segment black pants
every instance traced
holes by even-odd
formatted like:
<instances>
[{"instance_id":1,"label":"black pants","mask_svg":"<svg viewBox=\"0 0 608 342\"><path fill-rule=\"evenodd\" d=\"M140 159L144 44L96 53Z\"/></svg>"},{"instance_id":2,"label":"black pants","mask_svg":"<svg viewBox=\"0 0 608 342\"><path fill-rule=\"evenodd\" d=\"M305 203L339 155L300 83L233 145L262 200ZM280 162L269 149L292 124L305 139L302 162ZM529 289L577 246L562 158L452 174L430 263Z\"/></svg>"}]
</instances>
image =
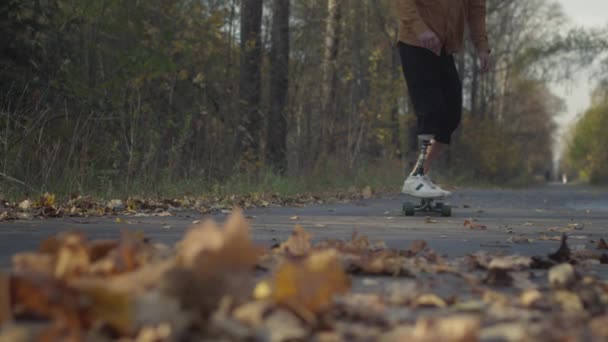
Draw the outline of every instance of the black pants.
<instances>
[{"instance_id":1,"label":"black pants","mask_svg":"<svg viewBox=\"0 0 608 342\"><path fill-rule=\"evenodd\" d=\"M443 51L440 57L427 49L413 46L400 42L399 47L403 70L408 89L418 121L418 134L427 134L435 136L435 140L442 143L449 144L453 133L460 123L462 114L462 85L455 64L453 56Z\"/></svg>"}]
</instances>

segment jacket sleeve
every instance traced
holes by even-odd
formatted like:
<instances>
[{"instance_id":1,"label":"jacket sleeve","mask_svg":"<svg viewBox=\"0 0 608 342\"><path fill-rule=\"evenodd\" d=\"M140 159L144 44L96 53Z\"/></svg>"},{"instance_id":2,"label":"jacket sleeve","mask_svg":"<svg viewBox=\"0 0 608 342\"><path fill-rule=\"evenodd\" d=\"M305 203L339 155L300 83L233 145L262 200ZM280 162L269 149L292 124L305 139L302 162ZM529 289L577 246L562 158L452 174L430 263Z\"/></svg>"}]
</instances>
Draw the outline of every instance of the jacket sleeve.
<instances>
[{"instance_id":1,"label":"jacket sleeve","mask_svg":"<svg viewBox=\"0 0 608 342\"><path fill-rule=\"evenodd\" d=\"M419 13L414 0L392 0L395 2L398 16L400 21L401 21L406 25L413 28L414 32L418 35L422 34L424 32L429 30L429 28L425 22L422 19Z\"/></svg>"},{"instance_id":2,"label":"jacket sleeve","mask_svg":"<svg viewBox=\"0 0 608 342\"><path fill-rule=\"evenodd\" d=\"M490 52L486 24L486 0L468 0L468 22L471 38L478 52L479 51L483 51Z\"/></svg>"}]
</instances>

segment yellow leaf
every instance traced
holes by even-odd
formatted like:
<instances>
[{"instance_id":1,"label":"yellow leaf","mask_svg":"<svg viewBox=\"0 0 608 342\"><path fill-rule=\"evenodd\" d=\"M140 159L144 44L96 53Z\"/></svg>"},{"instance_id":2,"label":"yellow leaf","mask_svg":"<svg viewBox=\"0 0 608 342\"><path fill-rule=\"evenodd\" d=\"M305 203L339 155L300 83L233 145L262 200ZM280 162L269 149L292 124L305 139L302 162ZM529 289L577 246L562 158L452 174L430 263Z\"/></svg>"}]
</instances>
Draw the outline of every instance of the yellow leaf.
<instances>
[{"instance_id":1,"label":"yellow leaf","mask_svg":"<svg viewBox=\"0 0 608 342\"><path fill-rule=\"evenodd\" d=\"M286 261L280 265L273 279L273 299L279 303L289 305L298 310L304 310L310 313L317 313L329 308L332 304L334 295L345 293L350 290L350 280L346 274L335 250L327 250L315 253L304 260L298 261Z\"/></svg>"},{"instance_id":2,"label":"yellow leaf","mask_svg":"<svg viewBox=\"0 0 608 342\"><path fill-rule=\"evenodd\" d=\"M41 206L46 207L52 207L55 203L55 195L53 194L49 194L47 191L41 198Z\"/></svg>"},{"instance_id":3,"label":"yellow leaf","mask_svg":"<svg viewBox=\"0 0 608 342\"><path fill-rule=\"evenodd\" d=\"M86 294L91 299L92 303L90 311L91 317L94 322L105 322L120 332L125 334L131 331L133 323L133 310L130 296L124 293L116 293L101 287L94 287L92 288L81 288L82 293Z\"/></svg>"}]
</instances>

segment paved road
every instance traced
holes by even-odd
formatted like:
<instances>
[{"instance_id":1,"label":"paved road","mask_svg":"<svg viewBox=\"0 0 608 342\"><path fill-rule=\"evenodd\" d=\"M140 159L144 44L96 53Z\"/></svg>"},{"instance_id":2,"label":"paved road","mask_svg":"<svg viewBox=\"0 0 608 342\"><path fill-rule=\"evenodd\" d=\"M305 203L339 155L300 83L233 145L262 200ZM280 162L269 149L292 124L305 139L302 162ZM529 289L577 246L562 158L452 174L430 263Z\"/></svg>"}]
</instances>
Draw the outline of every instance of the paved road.
<instances>
[{"instance_id":1,"label":"paved road","mask_svg":"<svg viewBox=\"0 0 608 342\"><path fill-rule=\"evenodd\" d=\"M542 235L558 237L559 233L548 228L565 228L576 223L578 229L569 230L571 248L580 248L591 245L601 238L608 238L608 191L580 186L566 186L555 184L519 190L475 189L459 189L451 199L454 216L449 218L434 217L429 221L425 216L403 217L399 210L405 197L401 195L362 201L357 203L311 206L303 208L266 208L249 210L245 213L251 218L254 238L259 244L268 245L287 239L296 222L312 233L315 240L330 238L348 239L354 231L367 236L373 241L384 241L391 247L406 248L412 240L426 240L432 249L443 255L454 257L481 250L503 251L510 254L544 254L555 249L559 242L538 240ZM152 239L171 244L179 240L193 221L210 218L196 213L179 212L175 217L121 217L127 222L117 223L116 217L40 220L8 222L0 224L0 268L9 268L11 255L18 252L36 249L43 239L62 230L77 229L84 231L92 238L116 238L122 230L141 230ZM478 224L487 226L487 230L472 230L462 225L464 221L473 218ZM508 240L519 235L532 239L531 243L513 243ZM225 214L211 215L215 220L224 220ZM299 220L292 220L297 215Z\"/></svg>"}]
</instances>

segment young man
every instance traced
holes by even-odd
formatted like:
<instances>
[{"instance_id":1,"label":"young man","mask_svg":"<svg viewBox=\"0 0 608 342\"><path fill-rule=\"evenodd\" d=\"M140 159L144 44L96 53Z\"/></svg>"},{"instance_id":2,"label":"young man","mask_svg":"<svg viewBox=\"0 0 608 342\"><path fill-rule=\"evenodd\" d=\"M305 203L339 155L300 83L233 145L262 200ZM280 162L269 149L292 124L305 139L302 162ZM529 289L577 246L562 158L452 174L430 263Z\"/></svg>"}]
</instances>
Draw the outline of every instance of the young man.
<instances>
[{"instance_id":1,"label":"young man","mask_svg":"<svg viewBox=\"0 0 608 342\"><path fill-rule=\"evenodd\" d=\"M481 72L487 72L491 66L490 52L486 30L486 0L395 0L399 20L399 47L404 75L417 118L418 126L418 139L420 146L420 156L414 169L404 183L402 192L411 195L426 198L449 196L449 192L442 189L431 181L428 175L431 164L450 142L451 136L460 123L462 106L462 87L452 54L461 51L466 24L478 54Z\"/></svg>"}]
</instances>

